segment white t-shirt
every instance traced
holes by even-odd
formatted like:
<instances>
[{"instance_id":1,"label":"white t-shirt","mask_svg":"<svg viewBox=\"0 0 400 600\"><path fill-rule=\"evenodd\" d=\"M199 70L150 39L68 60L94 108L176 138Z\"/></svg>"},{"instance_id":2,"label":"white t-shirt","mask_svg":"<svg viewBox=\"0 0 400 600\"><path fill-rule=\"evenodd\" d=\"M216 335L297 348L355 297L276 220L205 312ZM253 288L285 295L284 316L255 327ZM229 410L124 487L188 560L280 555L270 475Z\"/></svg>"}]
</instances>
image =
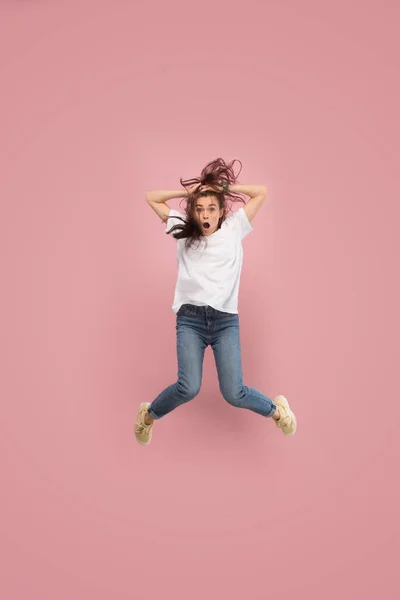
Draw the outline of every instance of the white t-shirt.
<instances>
[{"instance_id":1,"label":"white t-shirt","mask_svg":"<svg viewBox=\"0 0 400 600\"><path fill-rule=\"evenodd\" d=\"M217 231L206 237L207 245L204 239L194 242L194 248L185 249L185 239L177 239L177 252L178 274L172 310L177 313L181 305L187 303L199 306L209 305L217 310L238 315L238 295L243 256L242 239L254 229L248 219L243 206L233 214L227 217ZM164 231L168 231L175 225L184 223L179 219L172 218L178 216L187 219L186 214L172 208Z\"/></svg>"}]
</instances>

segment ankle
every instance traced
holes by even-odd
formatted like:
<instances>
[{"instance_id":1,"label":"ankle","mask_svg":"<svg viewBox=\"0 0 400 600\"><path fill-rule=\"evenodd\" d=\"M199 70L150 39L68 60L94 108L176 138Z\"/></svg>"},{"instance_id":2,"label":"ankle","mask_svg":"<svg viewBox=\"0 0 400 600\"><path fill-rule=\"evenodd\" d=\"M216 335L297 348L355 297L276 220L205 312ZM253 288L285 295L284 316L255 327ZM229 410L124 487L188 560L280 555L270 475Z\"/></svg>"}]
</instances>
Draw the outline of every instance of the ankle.
<instances>
[{"instance_id":1,"label":"ankle","mask_svg":"<svg viewBox=\"0 0 400 600\"><path fill-rule=\"evenodd\" d=\"M154 420L147 411L145 414L144 421L144 423L147 425L151 425L153 422Z\"/></svg>"},{"instance_id":2,"label":"ankle","mask_svg":"<svg viewBox=\"0 0 400 600\"><path fill-rule=\"evenodd\" d=\"M276 421L280 419L280 414L279 409L277 406L275 413L273 415L273 419L276 420Z\"/></svg>"}]
</instances>

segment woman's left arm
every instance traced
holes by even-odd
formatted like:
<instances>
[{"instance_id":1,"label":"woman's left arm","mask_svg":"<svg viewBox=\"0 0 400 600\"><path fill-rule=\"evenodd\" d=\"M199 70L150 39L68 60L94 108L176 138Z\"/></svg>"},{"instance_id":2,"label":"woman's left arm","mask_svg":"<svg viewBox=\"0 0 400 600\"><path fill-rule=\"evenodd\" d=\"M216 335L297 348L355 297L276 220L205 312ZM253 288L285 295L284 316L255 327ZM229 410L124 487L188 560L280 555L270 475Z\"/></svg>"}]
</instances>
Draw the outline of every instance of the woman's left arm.
<instances>
[{"instance_id":1,"label":"woman's left arm","mask_svg":"<svg viewBox=\"0 0 400 600\"><path fill-rule=\"evenodd\" d=\"M266 198L267 192L266 186L260 185L232 184L234 185L229 185L229 191L236 193L241 193L250 196L250 199L243 208L246 213L249 223L254 218Z\"/></svg>"}]
</instances>

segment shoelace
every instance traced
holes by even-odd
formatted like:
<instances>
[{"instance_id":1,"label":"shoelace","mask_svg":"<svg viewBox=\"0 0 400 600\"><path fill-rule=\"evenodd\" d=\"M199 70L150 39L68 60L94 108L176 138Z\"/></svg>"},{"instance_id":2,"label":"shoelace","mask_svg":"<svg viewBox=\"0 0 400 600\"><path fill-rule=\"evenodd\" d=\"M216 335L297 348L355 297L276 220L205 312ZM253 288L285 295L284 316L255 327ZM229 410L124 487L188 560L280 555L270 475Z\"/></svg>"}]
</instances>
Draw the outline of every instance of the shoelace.
<instances>
[{"instance_id":1,"label":"shoelace","mask_svg":"<svg viewBox=\"0 0 400 600\"><path fill-rule=\"evenodd\" d=\"M144 423L137 423L136 426L136 432L139 434L145 433L145 434L149 433L151 426L152 425L147 425Z\"/></svg>"}]
</instances>

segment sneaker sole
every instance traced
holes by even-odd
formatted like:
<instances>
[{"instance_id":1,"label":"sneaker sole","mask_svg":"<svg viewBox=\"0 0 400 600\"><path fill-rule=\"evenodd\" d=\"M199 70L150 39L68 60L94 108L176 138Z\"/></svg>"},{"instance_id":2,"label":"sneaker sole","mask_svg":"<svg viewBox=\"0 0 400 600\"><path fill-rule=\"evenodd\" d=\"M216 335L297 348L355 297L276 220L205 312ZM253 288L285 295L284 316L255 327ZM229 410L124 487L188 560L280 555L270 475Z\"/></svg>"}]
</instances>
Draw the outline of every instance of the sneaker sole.
<instances>
[{"instance_id":1,"label":"sneaker sole","mask_svg":"<svg viewBox=\"0 0 400 600\"><path fill-rule=\"evenodd\" d=\"M144 406L147 408L149 407L151 403L149 402L144 402L140 404L138 415L138 417L140 413ZM137 441L140 445L147 446L150 442L151 440L151 436L150 439L146 442L144 442L138 439L135 434L135 436Z\"/></svg>"}]
</instances>

